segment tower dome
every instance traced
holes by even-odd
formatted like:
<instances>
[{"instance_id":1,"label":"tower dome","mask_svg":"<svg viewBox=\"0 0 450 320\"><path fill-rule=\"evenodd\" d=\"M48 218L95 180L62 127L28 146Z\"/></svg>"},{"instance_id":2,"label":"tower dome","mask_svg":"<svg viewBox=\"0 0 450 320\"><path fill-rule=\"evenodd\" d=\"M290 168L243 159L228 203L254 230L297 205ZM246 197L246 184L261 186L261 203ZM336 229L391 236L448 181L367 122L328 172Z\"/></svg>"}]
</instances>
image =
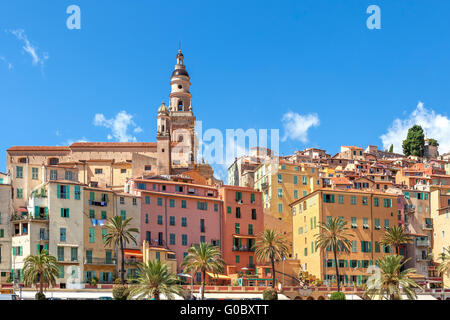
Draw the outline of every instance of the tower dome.
<instances>
[{"instance_id":1,"label":"tower dome","mask_svg":"<svg viewBox=\"0 0 450 320\"><path fill-rule=\"evenodd\" d=\"M169 111L164 102L163 101L161 105L158 109L158 115L163 115L161 114L168 115L169 115Z\"/></svg>"}]
</instances>

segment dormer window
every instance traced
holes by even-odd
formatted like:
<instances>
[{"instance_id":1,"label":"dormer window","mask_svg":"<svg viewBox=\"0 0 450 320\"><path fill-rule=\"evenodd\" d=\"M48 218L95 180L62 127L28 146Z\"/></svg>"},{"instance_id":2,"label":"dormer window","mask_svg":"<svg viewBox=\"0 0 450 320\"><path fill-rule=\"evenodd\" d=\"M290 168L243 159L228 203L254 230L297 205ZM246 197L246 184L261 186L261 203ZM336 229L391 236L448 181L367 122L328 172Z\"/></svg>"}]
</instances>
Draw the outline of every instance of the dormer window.
<instances>
[{"instance_id":1,"label":"dormer window","mask_svg":"<svg viewBox=\"0 0 450 320\"><path fill-rule=\"evenodd\" d=\"M57 158L50 158L49 160L49 164L52 165L58 165L59 163L59 159Z\"/></svg>"}]
</instances>

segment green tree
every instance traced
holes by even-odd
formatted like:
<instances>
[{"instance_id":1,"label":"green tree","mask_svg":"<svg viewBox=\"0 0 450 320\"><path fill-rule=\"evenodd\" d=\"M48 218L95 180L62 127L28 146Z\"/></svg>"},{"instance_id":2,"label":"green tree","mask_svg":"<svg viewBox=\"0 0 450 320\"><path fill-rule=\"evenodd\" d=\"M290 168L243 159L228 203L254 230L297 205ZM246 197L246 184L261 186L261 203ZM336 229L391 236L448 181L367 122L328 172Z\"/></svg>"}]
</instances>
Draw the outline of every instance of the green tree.
<instances>
[{"instance_id":1,"label":"green tree","mask_svg":"<svg viewBox=\"0 0 450 320\"><path fill-rule=\"evenodd\" d=\"M450 276L450 246L446 247L448 248L444 248L444 252L440 255L440 263L439 263L437 271L443 276L448 275L446 276Z\"/></svg>"},{"instance_id":2,"label":"green tree","mask_svg":"<svg viewBox=\"0 0 450 320\"><path fill-rule=\"evenodd\" d=\"M418 125L413 125L408 131L407 138L403 142L402 146L404 155L409 156L411 155L416 156L423 157L425 148L425 138L424 133L422 127Z\"/></svg>"},{"instance_id":3,"label":"green tree","mask_svg":"<svg viewBox=\"0 0 450 320\"><path fill-rule=\"evenodd\" d=\"M366 289L365 294L370 297L376 294L380 295L381 299L392 300L401 300L401 293L404 292L409 299L416 299L417 297L414 289L421 289L421 286L417 284L414 280L410 278L409 274L416 272L416 269L410 268L401 271L402 267L410 258L406 259L402 264L403 257L398 255L389 255L378 259L375 265L379 268L379 272L377 272L369 278Z\"/></svg>"},{"instance_id":4,"label":"green tree","mask_svg":"<svg viewBox=\"0 0 450 320\"><path fill-rule=\"evenodd\" d=\"M104 245L107 246L112 244L116 247L119 247L121 254L121 268L120 272L122 285L125 283L125 279L124 275L125 271L124 264L124 244L127 244L132 241L136 244L138 244L133 234L134 233L139 233L139 230L136 228L130 228L128 227L132 219L130 218L123 220L121 216L115 216L108 219L108 223L106 224L107 232L103 237Z\"/></svg>"},{"instance_id":5,"label":"green tree","mask_svg":"<svg viewBox=\"0 0 450 320\"><path fill-rule=\"evenodd\" d=\"M286 240L282 235L274 230L270 229L266 229L259 236L255 244L255 255L258 261L263 262L270 261L272 268L272 288L275 288L276 277L275 262L280 261L287 256L289 252Z\"/></svg>"},{"instance_id":6,"label":"green tree","mask_svg":"<svg viewBox=\"0 0 450 320\"><path fill-rule=\"evenodd\" d=\"M428 139L429 141L429 145L438 147L439 145L438 141L435 139L430 138Z\"/></svg>"},{"instance_id":7,"label":"green tree","mask_svg":"<svg viewBox=\"0 0 450 320\"><path fill-rule=\"evenodd\" d=\"M59 266L57 261L55 257L48 254L47 250L42 250L39 254L35 255L30 255L24 259L23 277L25 285L35 285L40 284L39 293L41 295L43 295L44 284L55 285L56 283L56 279L59 274Z\"/></svg>"},{"instance_id":8,"label":"green tree","mask_svg":"<svg viewBox=\"0 0 450 320\"><path fill-rule=\"evenodd\" d=\"M187 273L193 271L194 273L201 272L202 278L202 292L201 299L204 300L204 292L206 276L206 272L210 272L215 274L223 272L225 263L221 257L221 253L218 247L210 245L204 242L201 242L200 245L194 245L188 249L187 254L182 265L184 268L184 272Z\"/></svg>"},{"instance_id":9,"label":"green tree","mask_svg":"<svg viewBox=\"0 0 450 320\"><path fill-rule=\"evenodd\" d=\"M181 285L178 284L178 278L168 270L168 266L159 260L156 259L152 261L151 260L146 264L141 263L138 265L139 271L139 275L137 279L138 284L131 287L129 291L128 299L135 298L139 300L148 299L151 297L155 300L160 300L160 294L166 295L167 299L173 300L175 294L182 296L184 295L184 291Z\"/></svg>"},{"instance_id":10,"label":"green tree","mask_svg":"<svg viewBox=\"0 0 450 320\"><path fill-rule=\"evenodd\" d=\"M320 233L316 234L315 236L317 239L317 247L324 251L330 249L333 251L334 258L335 264L336 274L337 288L340 293L340 283L339 266L337 256L338 249L340 251L349 252L351 247L351 242L348 238L354 236L346 231L349 229L346 226L347 222L340 218L331 218L319 225L320 229Z\"/></svg>"},{"instance_id":11,"label":"green tree","mask_svg":"<svg viewBox=\"0 0 450 320\"><path fill-rule=\"evenodd\" d=\"M393 149L394 147L392 143L389 149L389 152L392 153L393 153Z\"/></svg>"},{"instance_id":12,"label":"green tree","mask_svg":"<svg viewBox=\"0 0 450 320\"><path fill-rule=\"evenodd\" d=\"M385 232L381 241L381 243L387 246L394 246L396 250L396 253L398 256L399 252L399 247L403 244L413 243L413 239L405 233L403 227L399 226L391 226L393 227L388 227L388 228Z\"/></svg>"}]
</instances>

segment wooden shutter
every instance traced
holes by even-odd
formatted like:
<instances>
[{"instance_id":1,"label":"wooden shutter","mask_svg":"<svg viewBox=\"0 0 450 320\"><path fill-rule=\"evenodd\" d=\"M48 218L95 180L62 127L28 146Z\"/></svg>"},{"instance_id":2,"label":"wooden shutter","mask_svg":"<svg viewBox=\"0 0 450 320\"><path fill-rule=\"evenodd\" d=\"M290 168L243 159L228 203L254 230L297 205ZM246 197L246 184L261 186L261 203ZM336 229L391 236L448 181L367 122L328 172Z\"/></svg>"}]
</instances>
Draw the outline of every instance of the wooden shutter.
<instances>
[{"instance_id":1,"label":"wooden shutter","mask_svg":"<svg viewBox=\"0 0 450 320\"><path fill-rule=\"evenodd\" d=\"M57 188L57 198L61 198L61 188L59 187L61 187L58 183Z\"/></svg>"}]
</instances>

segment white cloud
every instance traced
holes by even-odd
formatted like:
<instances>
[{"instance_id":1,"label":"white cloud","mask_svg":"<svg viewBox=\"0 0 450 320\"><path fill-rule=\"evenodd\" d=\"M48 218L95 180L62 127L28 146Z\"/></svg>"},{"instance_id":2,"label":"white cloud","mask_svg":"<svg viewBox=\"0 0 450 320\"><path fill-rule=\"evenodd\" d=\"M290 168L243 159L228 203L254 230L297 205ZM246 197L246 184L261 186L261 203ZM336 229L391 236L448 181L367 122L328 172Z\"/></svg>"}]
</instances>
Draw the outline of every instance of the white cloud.
<instances>
[{"instance_id":1,"label":"white cloud","mask_svg":"<svg viewBox=\"0 0 450 320\"><path fill-rule=\"evenodd\" d=\"M304 143L308 142L308 131L311 127L315 127L319 126L320 122L319 118L317 114L313 114L301 115L297 113L292 112L288 112L283 115L282 120L285 132L284 137L280 140L285 142L288 138L294 140L298 140Z\"/></svg>"},{"instance_id":2,"label":"white cloud","mask_svg":"<svg viewBox=\"0 0 450 320\"><path fill-rule=\"evenodd\" d=\"M0 56L0 60L4 62L8 67L9 70L12 70L13 68L13 64L6 60L8 59L4 58L6 57Z\"/></svg>"},{"instance_id":3,"label":"white cloud","mask_svg":"<svg viewBox=\"0 0 450 320\"><path fill-rule=\"evenodd\" d=\"M45 61L45 60L49 59L49 56L47 52L45 52L41 54L39 54L38 49L38 47L32 45L28 38L23 29L18 29L16 30L10 30L9 32L15 36L18 40L23 41L24 44L22 48L25 52L29 54L32 59L32 64L36 66L36 65L40 65L43 66Z\"/></svg>"},{"instance_id":4,"label":"white cloud","mask_svg":"<svg viewBox=\"0 0 450 320\"><path fill-rule=\"evenodd\" d=\"M442 154L450 151L450 120L446 115L438 114L433 110L425 108L423 103L419 102L415 110L408 116L404 119L396 118L386 133L380 136L384 148L388 149L392 143L394 146L394 152L403 153L402 144L407 135L408 129L415 124L420 125L424 130L426 138L432 138L438 140L440 153Z\"/></svg>"},{"instance_id":5,"label":"white cloud","mask_svg":"<svg viewBox=\"0 0 450 320\"><path fill-rule=\"evenodd\" d=\"M133 120L133 116L129 114L125 111L120 111L114 118L108 119L102 114L96 114L94 118L94 126L102 126L112 130L110 135L109 133L107 137L109 141L110 140L115 139L120 142L133 142L137 141L136 137L135 137L128 133L128 129L133 130L134 133L139 133L143 131Z\"/></svg>"}]
</instances>

